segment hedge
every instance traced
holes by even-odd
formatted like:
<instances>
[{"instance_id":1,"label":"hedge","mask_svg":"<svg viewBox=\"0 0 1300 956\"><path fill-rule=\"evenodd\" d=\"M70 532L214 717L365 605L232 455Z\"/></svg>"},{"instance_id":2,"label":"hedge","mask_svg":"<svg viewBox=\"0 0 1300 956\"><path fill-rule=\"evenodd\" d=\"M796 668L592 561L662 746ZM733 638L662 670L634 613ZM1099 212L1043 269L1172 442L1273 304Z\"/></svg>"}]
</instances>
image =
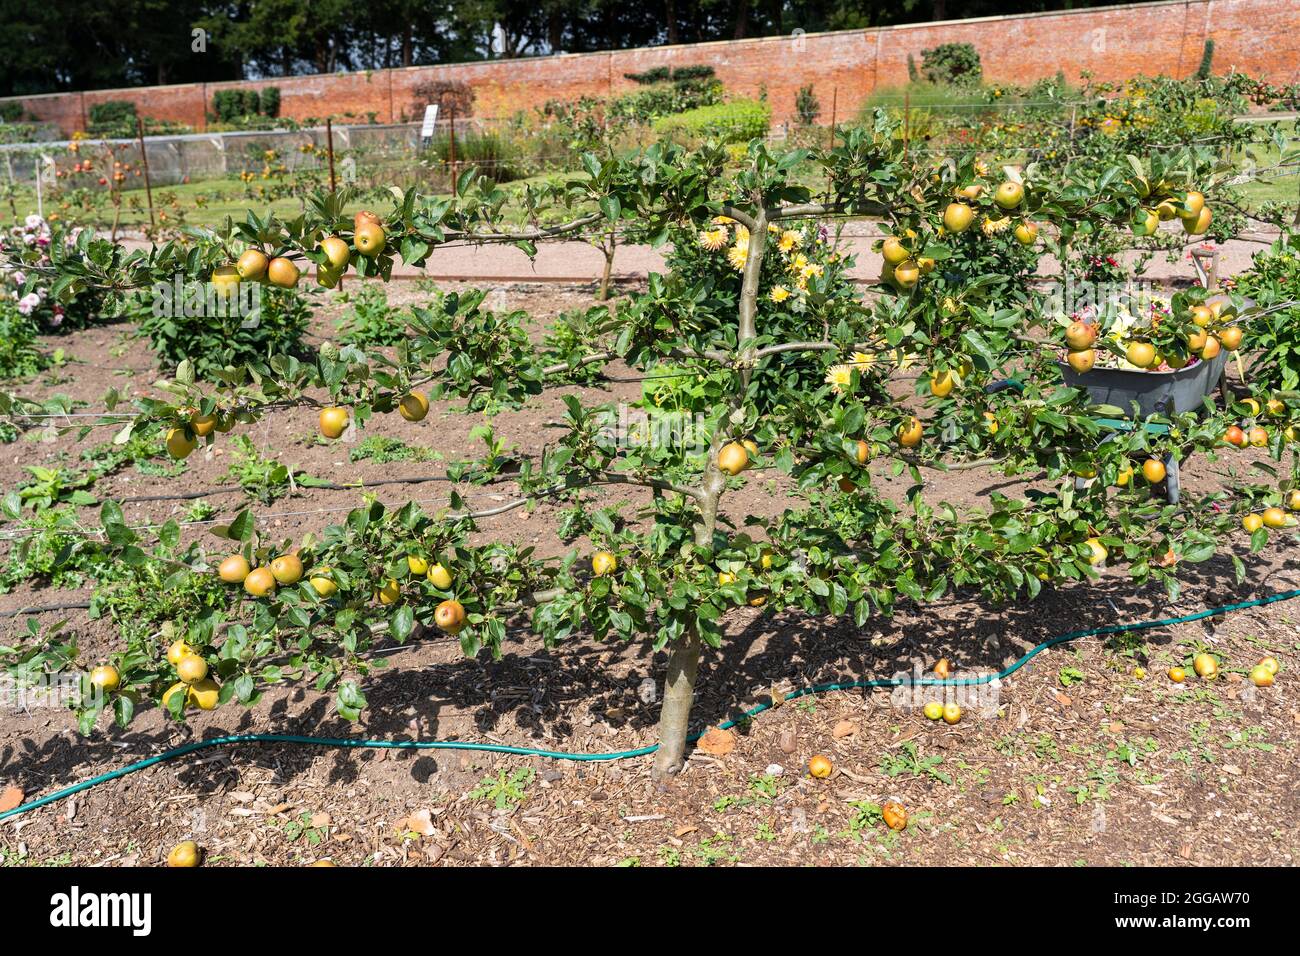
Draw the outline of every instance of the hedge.
<instances>
[{"instance_id":1,"label":"hedge","mask_svg":"<svg viewBox=\"0 0 1300 956\"><path fill-rule=\"evenodd\" d=\"M695 109L657 119L653 127L656 133L672 138L704 139L711 138L726 142L741 142L765 136L771 123L771 107L766 101L740 99Z\"/></svg>"}]
</instances>

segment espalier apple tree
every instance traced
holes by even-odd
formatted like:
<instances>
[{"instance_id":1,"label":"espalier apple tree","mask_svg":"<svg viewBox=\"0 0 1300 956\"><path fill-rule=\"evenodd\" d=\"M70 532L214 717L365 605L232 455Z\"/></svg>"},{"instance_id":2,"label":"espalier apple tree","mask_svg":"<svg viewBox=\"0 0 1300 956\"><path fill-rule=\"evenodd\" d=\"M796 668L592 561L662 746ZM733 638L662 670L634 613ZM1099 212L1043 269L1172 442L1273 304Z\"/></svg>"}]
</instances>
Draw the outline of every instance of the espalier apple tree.
<instances>
[{"instance_id":1,"label":"espalier apple tree","mask_svg":"<svg viewBox=\"0 0 1300 956\"><path fill-rule=\"evenodd\" d=\"M94 288L123 296L175 275L291 285L313 264L327 287L352 268L359 277L387 279L397 258L418 267L440 243L513 243L529 252L546 239L606 236L629 224L672 247L668 272L600 314L585 343L560 354L531 345L517 316L486 310L482 293L449 293L411 318L406 338L390 355L327 345L310 361L283 355L198 378L189 361L159 387L165 398L137 399L118 441L163 423L175 456L291 407L319 408L322 434L332 439L382 413L419 421L434 402L464 402L470 410L518 404L617 358L647 375L647 404L690 411L704 423L702 442L625 442L609 432L605 410L566 395L563 437L520 465L512 499L477 511L457 491L440 511L368 503L299 542L271 540L246 510L215 531L223 543L168 559L165 581L216 575L229 587L226 607L193 614L167 648L135 636L100 675L122 721L138 698L159 700L175 714L236 699L251 704L265 683L304 678L336 691L339 713L357 717L375 643L439 630L457 636L466 654L499 653L509 622L524 617L549 646L583 634L601 640L648 635L668 656L654 772L659 779L681 768L702 647L722 644L728 610L740 606L868 619L904 600L927 602L958 591L997 601L1034 598L1044 586L1088 581L1104 561L1176 592L1179 566L1209 558L1243 512L1277 492L1255 487L1165 501L1153 461L1198 451L1217 455L1240 409L1171 416L1163 433L1101 424L1084 391L1061 383L1064 354L1127 355L1104 312L1082 333L1049 309L1035 272L1045 252L1068 259L1072 241L1102 227L1146 228L1152 205L1166 202L1196 231L1222 174L1194 149L1145 163L1051 173L991 171L974 158L910 156L892 121L882 117L841 134L833 148L777 153L758 140L745 150L660 144L626 157L584 155L582 175L513 196L468 169L447 197L395 191L393 209L344 219L345 194L318 195L305 215L287 222L254 216L190 243L134 252L85 234L50 265L55 294ZM508 542L469 543L494 517L544 501L566 503L565 530L590 542L590 550L551 560ZM1205 291L1192 289L1123 331L1190 361ZM881 281L864 296L850 285L834 228L847 217L882 217ZM945 472L988 467L1025 482L974 509L943 501ZM111 501L102 508L105 559L141 569L157 562ZM777 476L789 505L774 519L743 514L745 485L757 466ZM591 490L616 483L645 489L635 522L598 503ZM907 492L890 499L873 488L872 467L911 477ZM504 482L486 459L458 476ZM1282 427L1269 440L1280 458Z\"/></svg>"}]
</instances>

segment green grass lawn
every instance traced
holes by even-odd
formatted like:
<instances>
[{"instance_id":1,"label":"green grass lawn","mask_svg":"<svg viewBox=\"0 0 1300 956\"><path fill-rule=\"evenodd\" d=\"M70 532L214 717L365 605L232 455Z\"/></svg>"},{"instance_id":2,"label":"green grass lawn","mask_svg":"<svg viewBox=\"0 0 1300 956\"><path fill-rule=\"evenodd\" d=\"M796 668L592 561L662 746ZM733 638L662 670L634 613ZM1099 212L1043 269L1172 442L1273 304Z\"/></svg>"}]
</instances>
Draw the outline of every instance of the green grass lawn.
<instances>
[{"instance_id":1,"label":"green grass lawn","mask_svg":"<svg viewBox=\"0 0 1300 956\"><path fill-rule=\"evenodd\" d=\"M1282 170L1245 184L1241 188L1249 204L1255 206L1271 201L1294 203L1300 200L1300 166L1293 166L1286 170ZM1272 143L1250 147L1238 157L1238 162L1246 169L1251 162L1256 168L1263 169L1276 165L1283 153ZM1286 139L1288 151L1300 148L1300 138L1295 121L1280 123L1279 127Z\"/></svg>"}]
</instances>

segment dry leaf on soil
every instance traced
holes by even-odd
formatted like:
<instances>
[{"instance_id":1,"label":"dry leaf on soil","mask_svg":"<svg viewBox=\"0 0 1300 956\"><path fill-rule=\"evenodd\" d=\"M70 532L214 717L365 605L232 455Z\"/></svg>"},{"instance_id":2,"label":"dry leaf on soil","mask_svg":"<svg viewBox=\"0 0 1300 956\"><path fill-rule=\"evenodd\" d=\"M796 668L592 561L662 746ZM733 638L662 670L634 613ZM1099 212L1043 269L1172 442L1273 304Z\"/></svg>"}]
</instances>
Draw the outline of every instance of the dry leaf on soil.
<instances>
[{"instance_id":1,"label":"dry leaf on soil","mask_svg":"<svg viewBox=\"0 0 1300 956\"><path fill-rule=\"evenodd\" d=\"M733 751L735 744L735 736L730 731L714 728L704 734L697 743L697 747L701 752L713 756L725 756Z\"/></svg>"},{"instance_id":2,"label":"dry leaf on soil","mask_svg":"<svg viewBox=\"0 0 1300 956\"><path fill-rule=\"evenodd\" d=\"M832 733L833 738L838 739L852 736L856 734L859 728L855 722L848 720L840 720L834 727Z\"/></svg>"}]
</instances>

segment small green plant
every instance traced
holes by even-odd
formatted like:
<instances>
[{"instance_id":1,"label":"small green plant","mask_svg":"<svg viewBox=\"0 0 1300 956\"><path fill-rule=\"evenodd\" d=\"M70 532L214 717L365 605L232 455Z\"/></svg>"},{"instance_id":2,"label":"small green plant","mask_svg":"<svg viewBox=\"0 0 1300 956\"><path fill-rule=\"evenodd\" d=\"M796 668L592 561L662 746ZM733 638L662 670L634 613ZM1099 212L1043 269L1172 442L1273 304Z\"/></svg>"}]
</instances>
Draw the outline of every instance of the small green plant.
<instances>
[{"instance_id":1,"label":"small green plant","mask_svg":"<svg viewBox=\"0 0 1300 956\"><path fill-rule=\"evenodd\" d=\"M703 839L697 846L694 851L701 865L706 867L725 862L737 863L741 860L740 854L733 851L728 847L734 840L728 833L718 833L713 836Z\"/></svg>"},{"instance_id":2,"label":"small green plant","mask_svg":"<svg viewBox=\"0 0 1300 956\"><path fill-rule=\"evenodd\" d=\"M1064 667L1057 674L1059 684L1063 687L1069 687L1075 684L1082 683L1086 677L1082 671L1074 667Z\"/></svg>"},{"instance_id":3,"label":"small green plant","mask_svg":"<svg viewBox=\"0 0 1300 956\"><path fill-rule=\"evenodd\" d=\"M849 804L853 811L846 834L861 841L864 833L873 829L883 823L883 808L878 804L867 801L854 801Z\"/></svg>"},{"instance_id":4,"label":"small green plant","mask_svg":"<svg viewBox=\"0 0 1300 956\"><path fill-rule=\"evenodd\" d=\"M671 846L661 846L658 850L658 854L662 865L666 867L673 868L680 867L682 858L680 850Z\"/></svg>"},{"instance_id":5,"label":"small green plant","mask_svg":"<svg viewBox=\"0 0 1300 956\"><path fill-rule=\"evenodd\" d=\"M948 785L953 785L953 777L937 769L943 762L943 758L937 755L933 755L922 757L915 742L910 740L902 743L897 753L886 751L878 758L881 771L891 778L909 773L914 777L926 774Z\"/></svg>"},{"instance_id":6,"label":"small green plant","mask_svg":"<svg viewBox=\"0 0 1300 956\"><path fill-rule=\"evenodd\" d=\"M343 342L363 348L393 346L404 340L408 333L407 324L396 309L389 305L384 289L380 285L366 284L352 298L350 305L338 327Z\"/></svg>"},{"instance_id":7,"label":"small green plant","mask_svg":"<svg viewBox=\"0 0 1300 956\"><path fill-rule=\"evenodd\" d=\"M311 847L320 846L328 837L328 826L312 826L312 813L302 813L296 818L285 822L282 829L287 841L292 842L302 839Z\"/></svg>"},{"instance_id":8,"label":"small green plant","mask_svg":"<svg viewBox=\"0 0 1300 956\"><path fill-rule=\"evenodd\" d=\"M294 492L295 478L292 469L278 461L264 457L248 436L236 435L231 442L231 451L234 459L228 469L228 476L236 481L245 492L265 505Z\"/></svg>"},{"instance_id":9,"label":"small green plant","mask_svg":"<svg viewBox=\"0 0 1300 956\"><path fill-rule=\"evenodd\" d=\"M372 434L349 450L349 461L371 460L378 464L412 461L434 461L441 460L441 454L431 449L409 445L399 439L380 435Z\"/></svg>"},{"instance_id":10,"label":"small green plant","mask_svg":"<svg viewBox=\"0 0 1300 956\"><path fill-rule=\"evenodd\" d=\"M0 296L0 378L25 378L47 367L48 361L36 345L37 328L35 322L28 316L24 316L12 300Z\"/></svg>"},{"instance_id":11,"label":"small green plant","mask_svg":"<svg viewBox=\"0 0 1300 956\"><path fill-rule=\"evenodd\" d=\"M7 496L5 503L5 513L10 514L17 509L10 508L13 497L17 498L21 504L35 511L42 511L56 504L65 503L77 506L93 505L97 500L96 496L86 490L94 485L97 476L91 472L82 472L72 468L35 466L24 466L32 477Z\"/></svg>"},{"instance_id":12,"label":"small green plant","mask_svg":"<svg viewBox=\"0 0 1300 956\"><path fill-rule=\"evenodd\" d=\"M505 809L521 805L527 798L527 789L534 779L536 773L532 768L524 767L508 773L505 769L500 770L496 777L486 777L468 796L472 799L490 801L497 809Z\"/></svg>"}]
</instances>

